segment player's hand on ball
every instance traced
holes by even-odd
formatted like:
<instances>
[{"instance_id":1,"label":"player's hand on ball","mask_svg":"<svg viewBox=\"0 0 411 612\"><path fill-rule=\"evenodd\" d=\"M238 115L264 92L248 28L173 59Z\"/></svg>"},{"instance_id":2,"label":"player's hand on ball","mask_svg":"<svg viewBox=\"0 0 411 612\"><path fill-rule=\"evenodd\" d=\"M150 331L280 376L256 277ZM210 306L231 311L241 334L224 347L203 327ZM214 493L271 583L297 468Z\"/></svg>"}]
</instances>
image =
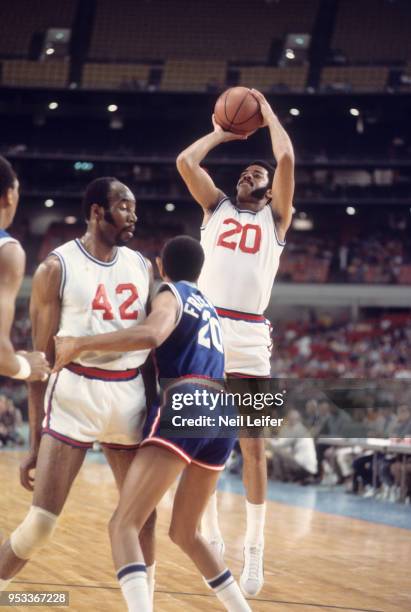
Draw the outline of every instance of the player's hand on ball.
<instances>
[{"instance_id":1,"label":"player's hand on ball","mask_svg":"<svg viewBox=\"0 0 411 612\"><path fill-rule=\"evenodd\" d=\"M238 134L228 131L224 130L217 122L214 113L212 116L212 121L214 128L215 133L219 134L221 142L227 142L237 140L246 140L250 134L242 135Z\"/></svg>"},{"instance_id":2,"label":"player's hand on ball","mask_svg":"<svg viewBox=\"0 0 411 612\"><path fill-rule=\"evenodd\" d=\"M260 110L264 120L264 126L267 126L271 121L276 119L276 116L270 105L263 94L257 90L251 89L252 94L258 101L260 105Z\"/></svg>"},{"instance_id":3,"label":"player's hand on ball","mask_svg":"<svg viewBox=\"0 0 411 612\"><path fill-rule=\"evenodd\" d=\"M20 465L20 482L23 487L29 491L34 491L34 476L30 472L35 469L37 461L37 452L33 450L30 450L28 455L24 458Z\"/></svg>"},{"instance_id":4,"label":"player's hand on ball","mask_svg":"<svg viewBox=\"0 0 411 612\"><path fill-rule=\"evenodd\" d=\"M53 372L57 372L61 370L64 366L71 362L78 355L78 351L75 337L54 337L55 345L55 362Z\"/></svg>"}]
</instances>

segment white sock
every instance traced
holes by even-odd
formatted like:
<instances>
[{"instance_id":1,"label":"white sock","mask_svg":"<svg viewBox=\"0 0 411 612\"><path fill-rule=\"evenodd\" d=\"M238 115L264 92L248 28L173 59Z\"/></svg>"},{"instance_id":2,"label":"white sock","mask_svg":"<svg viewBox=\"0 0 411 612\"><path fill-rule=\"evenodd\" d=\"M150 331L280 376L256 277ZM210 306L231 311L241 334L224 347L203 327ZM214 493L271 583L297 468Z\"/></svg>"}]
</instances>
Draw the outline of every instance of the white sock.
<instances>
[{"instance_id":1,"label":"white sock","mask_svg":"<svg viewBox=\"0 0 411 612\"><path fill-rule=\"evenodd\" d=\"M0 579L0 592L4 591L7 587L11 580L12 579L5 579L7 580Z\"/></svg>"},{"instance_id":2,"label":"white sock","mask_svg":"<svg viewBox=\"0 0 411 612\"><path fill-rule=\"evenodd\" d=\"M150 566L146 566L148 587L150 598L152 605L153 605L154 596L155 582L155 572L156 564L155 562Z\"/></svg>"},{"instance_id":3,"label":"white sock","mask_svg":"<svg viewBox=\"0 0 411 612\"><path fill-rule=\"evenodd\" d=\"M264 546L264 533L266 509L266 503L260 504L253 504L246 500L246 506L247 526L245 540L246 545L257 546Z\"/></svg>"},{"instance_id":4,"label":"white sock","mask_svg":"<svg viewBox=\"0 0 411 612\"><path fill-rule=\"evenodd\" d=\"M213 589L217 597L229 612L248 612L252 610L248 605L238 585L234 579L231 573L228 569L226 569L214 578L207 581L208 585Z\"/></svg>"},{"instance_id":5,"label":"white sock","mask_svg":"<svg viewBox=\"0 0 411 612\"><path fill-rule=\"evenodd\" d=\"M210 498L207 506L204 512L201 523L202 533L207 541L209 542L213 540L222 540L222 535L219 526L218 518L217 499L217 494L215 491Z\"/></svg>"},{"instance_id":6,"label":"white sock","mask_svg":"<svg viewBox=\"0 0 411 612\"><path fill-rule=\"evenodd\" d=\"M127 604L128 612L152 612L152 607L149 594L146 569L144 564L136 563L131 563L118 569L117 575L123 596Z\"/></svg>"}]
</instances>

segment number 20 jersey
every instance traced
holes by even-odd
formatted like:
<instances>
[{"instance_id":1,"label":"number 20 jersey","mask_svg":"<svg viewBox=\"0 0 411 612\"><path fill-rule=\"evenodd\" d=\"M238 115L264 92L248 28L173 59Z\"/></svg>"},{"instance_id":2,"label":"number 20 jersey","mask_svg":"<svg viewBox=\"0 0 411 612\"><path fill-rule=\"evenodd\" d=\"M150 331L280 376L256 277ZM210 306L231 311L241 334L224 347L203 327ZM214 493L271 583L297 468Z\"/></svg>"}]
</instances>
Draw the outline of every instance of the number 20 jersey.
<instances>
[{"instance_id":1,"label":"number 20 jersey","mask_svg":"<svg viewBox=\"0 0 411 612\"><path fill-rule=\"evenodd\" d=\"M163 283L158 291L171 290L178 302L178 318L176 327L163 344L156 349L156 360L160 379L175 379L190 376L195 376L219 379L224 378L224 356L220 323L214 308L194 284L184 281L170 283Z\"/></svg>"},{"instance_id":2,"label":"number 20 jersey","mask_svg":"<svg viewBox=\"0 0 411 612\"><path fill-rule=\"evenodd\" d=\"M201 241L205 254L205 261L199 281L199 287L218 309L225 309L262 315L268 305L274 280L279 266L280 257L285 243L278 240L271 208L269 204L257 212L239 209L227 198L223 198L220 202L205 226L201 228Z\"/></svg>"},{"instance_id":3,"label":"number 20 jersey","mask_svg":"<svg viewBox=\"0 0 411 612\"><path fill-rule=\"evenodd\" d=\"M66 243L52 251L51 255L57 256L60 262L62 271L60 288L61 312L58 336L88 336L115 331L133 326L144 321L146 317L146 307L149 294L150 276L146 262L141 254L124 246L118 247L112 262L102 262L91 255L77 239ZM82 353L75 362L88 367L96 367L109 370L124 370L138 367L144 363L150 351L137 351L125 353L93 352Z\"/></svg>"}]
</instances>

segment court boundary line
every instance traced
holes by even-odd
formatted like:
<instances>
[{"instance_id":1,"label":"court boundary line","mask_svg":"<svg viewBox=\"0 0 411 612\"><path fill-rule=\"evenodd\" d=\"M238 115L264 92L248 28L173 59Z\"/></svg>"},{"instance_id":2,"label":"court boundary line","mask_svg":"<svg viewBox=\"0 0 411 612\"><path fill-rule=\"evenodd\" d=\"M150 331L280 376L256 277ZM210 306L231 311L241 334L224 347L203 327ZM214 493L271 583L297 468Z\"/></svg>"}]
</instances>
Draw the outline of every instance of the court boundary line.
<instances>
[{"instance_id":1,"label":"court boundary line","mask_svg":"<svg viewBox=\"0 0 411 612\"><path fill-rule=\"evenodd\" d=\"M349 612L387 612L383 610L370 609L324 604L301 602L287 601L270 599L250 598L247 600L259 603L269 603L285 605L306 606L308 607L338 610ZM56 583L42 582L26 581L20 580L22 581L13 581L12 584L20 584L39 585L54 586L68 588L99 589L103 589L121 591L120 587L116 586L87 584L78 584ZM155 590L154 593L169 595L176 595L209 598L215 599L214 595L205 593L198 593L162 590Z\"/></svg>"}]
</instances>

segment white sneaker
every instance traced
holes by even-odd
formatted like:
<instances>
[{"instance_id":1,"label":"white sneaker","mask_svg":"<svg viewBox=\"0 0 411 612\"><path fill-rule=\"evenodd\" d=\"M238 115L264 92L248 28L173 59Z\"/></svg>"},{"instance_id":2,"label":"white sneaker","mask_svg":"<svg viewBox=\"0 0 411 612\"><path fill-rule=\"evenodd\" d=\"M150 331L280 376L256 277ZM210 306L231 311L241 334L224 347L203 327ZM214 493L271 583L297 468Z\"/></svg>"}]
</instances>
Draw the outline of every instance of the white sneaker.
<instances>
[{"instance_id":1,"label":"white sneaker","mask_svg":"<svg viewBox=\"0 0 411 612\"><path fill-rule=\"evenodd\" d=\"M225 544L223 539L221 538L218 538L211 540L208 542L214 553L218 558L223 558L225 553Z\"/></svg>"},{"instance_id":2,"label":"white sneaker","mask_svg":"<svg viewBox=\"0 0 411 612\"><path fill-rule=\"evenodd\" d=\"M263 560L263 554L264 550L263 546L258 546L244 545L244 565L240 580L240 586L243 592L247 596L256 596L261 590L264 583Z\"/></svg>"}]
</instances>

